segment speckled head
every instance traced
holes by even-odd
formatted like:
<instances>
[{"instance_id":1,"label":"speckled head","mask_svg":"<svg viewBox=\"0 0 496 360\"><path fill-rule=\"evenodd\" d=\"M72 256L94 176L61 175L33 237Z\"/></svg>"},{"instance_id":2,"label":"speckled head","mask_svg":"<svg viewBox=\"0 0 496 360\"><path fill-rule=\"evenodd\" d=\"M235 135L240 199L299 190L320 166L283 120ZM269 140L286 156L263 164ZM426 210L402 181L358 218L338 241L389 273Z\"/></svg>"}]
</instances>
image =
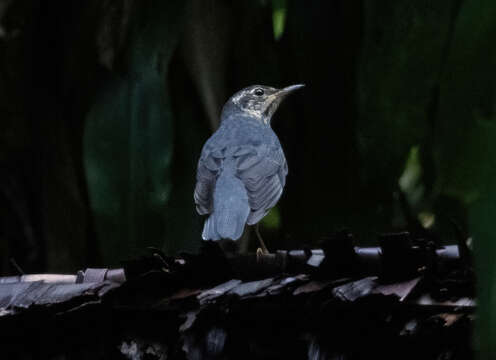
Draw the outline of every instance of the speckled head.
<instances>
[{"instance_id":1,"label":"speckled head","mask_svg":"<svg viewBox=\"0 0 496 360\"><path fill-rule=\"evenodd\" d=\"M285 97L294 91L305 86L302 84L296 84L280 89L259 85L250 86L241 90L232 96L226 104L223 111L223 116L228 111L240 111L251 117L255 118L269 127L272 116L275 112L282 101Z\"/></svg>"}]
</instances>

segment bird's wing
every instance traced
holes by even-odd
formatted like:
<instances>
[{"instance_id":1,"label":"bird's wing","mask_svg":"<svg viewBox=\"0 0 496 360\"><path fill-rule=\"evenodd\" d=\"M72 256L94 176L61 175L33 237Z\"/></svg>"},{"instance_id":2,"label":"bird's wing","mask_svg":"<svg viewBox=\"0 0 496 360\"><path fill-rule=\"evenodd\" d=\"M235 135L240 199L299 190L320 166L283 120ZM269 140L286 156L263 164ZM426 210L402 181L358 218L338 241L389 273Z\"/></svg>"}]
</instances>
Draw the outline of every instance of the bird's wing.
<instances>
[{"instance_id":1,"label":"bird's wing","mask_svg":"<svg viewBox=\"0 0 496 360\"><path fill-rule=\"evenodd\" d=\"M251 211L247 223L251 225L260 221L277 202L281 196L285 183L285 179L288 171L286 159L280 146L263 144L257 146L249 145L238 146L230 149L223 148L219 149L204 148L198 163L197 174L197 181L194 193L194 199L198 213L202 215L211 213L213 209L213 194L217 177L223 165L223 160L227 155L235 158L237 175L243 182L247 191Z\"/></svg>"},{"instance_id":2,"label":"bird's wing","mask_svg":"<svg viewBox=\"0 0 496 360\"><path fill-rule=\"evenodd\" d=\"M285 184L285 180L288 170L286 160L281 147L276 145L263 145L254 146L240 146L238 150L234 153L234 157L237 158L237 172L239 177L244 183L248 193L249 204L251 209L247 224L252 225L260 221L277 202L281 195Z\"/></svg>"},{"instance_id":3,"label":"bird's wing","mask_svg":"<svg viewBox=\"0 0 496 360\"><path fill-rule=\"evenodd\" d=\"M216 151L209 151L205 147L198 162L197 173L197 180L194 193L194 199L197 211L201 215L212 213L213 203L213 193L217 176L222 166L222 159L224 158L223 151L218 150Z\"/></svg>"}]
</instances>

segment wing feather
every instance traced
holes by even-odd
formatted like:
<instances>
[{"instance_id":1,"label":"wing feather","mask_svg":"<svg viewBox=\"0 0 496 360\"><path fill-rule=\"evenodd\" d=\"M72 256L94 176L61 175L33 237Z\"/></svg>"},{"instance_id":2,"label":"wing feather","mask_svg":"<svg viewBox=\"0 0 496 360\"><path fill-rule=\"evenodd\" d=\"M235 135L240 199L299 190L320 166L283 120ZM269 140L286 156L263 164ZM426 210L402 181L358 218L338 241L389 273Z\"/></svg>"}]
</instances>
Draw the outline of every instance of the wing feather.
<instances>
[{"instance_id":1,"label":"wing feather","mask_svg":"<svg viewBox=\"0 0 496 360\"><path fill-rule=\"evenodd\" d=\"M211 213L213 209L213 193L217 176L221 168L223 154L220 152L209 152L204 149L198 162L197 173L197 182L195 187L194 196L197 212L201 215L205 215Z\"/></svg>"},{"instance_id":2,"label":"wing feather","mask_svg":"<svg viewBox=\"0 0 496 360\"><path fill-rule=\"evenodd\" d=\"M287 174L287 164L282 150L280 146L273 146L262 145L253 147L253 151L240 157L238 161L238 175L245 185L248 193L249 202L251 210L247 223L251 225L260 221L277 202L282 194L285 183L285 178Z\"/></svg>"},{"instance_id":3,"label":"wing feather","mask_svg":"<svg viewBox=\"0 0 496 360\"><path fill-rule=\"evenodd\" d=\"M288 169L284 154L280 146L262 144L260 145L246 145L230 148L211 148L202 150L202 155L198 163L197 180L194 195L197 210L201 215L210 214L213 210L213 194L217 177L222 170L223 159L227 157L233 157L236 161L237 176L241 179L247 190L249 203L251 210L247 223L252 225L260 221L277 202L282 194Z\"/></svg>"}]
</instances>

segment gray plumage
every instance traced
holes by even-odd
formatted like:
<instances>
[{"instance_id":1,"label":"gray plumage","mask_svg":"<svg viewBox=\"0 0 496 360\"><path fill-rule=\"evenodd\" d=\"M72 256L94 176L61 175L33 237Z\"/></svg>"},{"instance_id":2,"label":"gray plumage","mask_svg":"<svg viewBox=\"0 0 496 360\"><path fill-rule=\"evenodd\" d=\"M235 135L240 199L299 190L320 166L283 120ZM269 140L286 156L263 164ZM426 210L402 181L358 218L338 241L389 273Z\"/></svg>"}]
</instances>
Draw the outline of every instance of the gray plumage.
<instances>
[{"instance_id":1,"label":"gray plumage","mask_svg":"<svg viewBox=\"0 0 496 360\"><path fill-rule=\"evenodd\" d=\"M194 193L194 198L198 214L207 215L202 235L203 240L240 239L246 224L251 225L258 223L277 202L282 194L288 169L285 157L280 142L270 126L271 117L284 97L301 86L297 85L280 90L262 86L253 86L242 90L229 99L222 111L220 128L205 142L198 164L197 173L197 181Z\"/></svg>"}]
</instances>

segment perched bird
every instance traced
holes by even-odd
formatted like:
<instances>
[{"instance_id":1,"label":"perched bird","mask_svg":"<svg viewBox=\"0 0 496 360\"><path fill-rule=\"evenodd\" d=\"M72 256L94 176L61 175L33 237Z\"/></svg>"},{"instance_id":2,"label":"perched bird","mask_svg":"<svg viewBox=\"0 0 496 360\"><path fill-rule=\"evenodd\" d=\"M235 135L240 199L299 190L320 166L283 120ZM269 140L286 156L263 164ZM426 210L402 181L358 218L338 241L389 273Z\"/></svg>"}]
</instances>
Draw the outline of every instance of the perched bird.
<instances>
[{"instance_id":1,"label":"perched bird","mask_svg":"<svg viewBox=\"0 0 496 360\"><path fill-rule=\"evenodd\" d=\"M305 85L300 84L278 89L272 87L256 85L248 87L236 93L227 101L222 110L220 127L204 144L198 164L197 173L197 181L194 193L196 208L199 214L208 216L205 222L202 235L203 240L240 239L246 224L251 225L257 224L277 202L282 194L288 169L287 164L279 139L271 128L271 118L284 98L289 94ZM269 253L259 233L257 225L256 231L263 253Z\"/></svg>"}]
</instances>

